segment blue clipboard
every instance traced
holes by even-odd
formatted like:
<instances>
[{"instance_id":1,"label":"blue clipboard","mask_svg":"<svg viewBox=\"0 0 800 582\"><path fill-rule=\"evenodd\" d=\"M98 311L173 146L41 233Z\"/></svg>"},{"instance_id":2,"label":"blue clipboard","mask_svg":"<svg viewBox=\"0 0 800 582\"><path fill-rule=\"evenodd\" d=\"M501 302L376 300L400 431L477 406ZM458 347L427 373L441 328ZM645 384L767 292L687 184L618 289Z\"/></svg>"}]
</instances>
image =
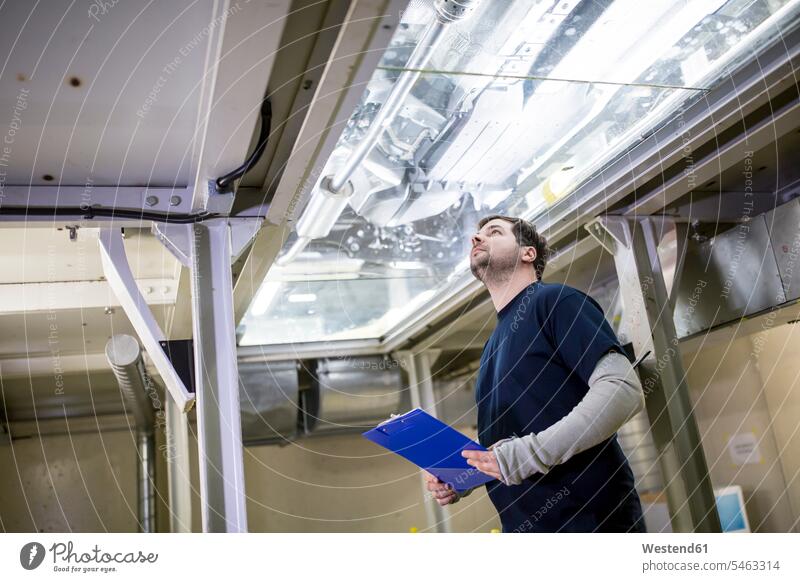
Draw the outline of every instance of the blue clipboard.
<instances>
[{"instance_id":1,"label":"blue clipboard","mask_svg":"<svg viewBox=\"0 0 800 582\"><path fill-rule=\"evenodd\" d=\"M461 450L471 450L486 451L483 447L466 436L422 410L418 408L392 419L364 433L364 437L401 456L434 475L443 482L449 484L457 491L464 491L488 482L494 479L469 465L461 455Z\"/></svg>"}]
</instances>

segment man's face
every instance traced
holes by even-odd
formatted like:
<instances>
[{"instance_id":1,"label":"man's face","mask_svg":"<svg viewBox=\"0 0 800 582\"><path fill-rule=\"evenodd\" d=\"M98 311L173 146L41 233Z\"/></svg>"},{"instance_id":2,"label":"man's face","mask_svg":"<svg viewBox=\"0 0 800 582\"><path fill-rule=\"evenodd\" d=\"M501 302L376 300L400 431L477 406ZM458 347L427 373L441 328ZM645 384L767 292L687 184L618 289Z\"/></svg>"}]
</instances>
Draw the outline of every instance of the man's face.
<instances>
[{"instance_id":1,"label":"man's face","mask_svg":"<svg viewBox=\"0 0 800 582\"><path fill-rule=\"evenodd\" d=\"M515 269L522 266L520 262L525 251L518 246L516 238L512 231L513 225L507 221L500 219L493 219L485 224L472 238L472 247L470 253L470 265L473 275L478 279L485 282L489 278L495 280L501 280L512 273ZM530 253L531 247L525 247L528 255Z\"/></svg>"}]
</instances>

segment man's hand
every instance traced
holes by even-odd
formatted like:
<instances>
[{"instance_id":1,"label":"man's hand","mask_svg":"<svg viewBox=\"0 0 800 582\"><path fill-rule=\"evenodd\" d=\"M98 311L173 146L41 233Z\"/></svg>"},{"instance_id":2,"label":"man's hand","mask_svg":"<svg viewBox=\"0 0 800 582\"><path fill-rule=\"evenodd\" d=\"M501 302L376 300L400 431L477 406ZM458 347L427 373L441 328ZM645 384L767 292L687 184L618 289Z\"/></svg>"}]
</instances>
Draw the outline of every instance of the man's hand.
<instances>
[{"instance_id":1,"label":"man's hand","mask_svg":"<svg viewBox=\"0 0 800 582\"><path fill-rule=\"evenodd\" d=\"M494 452L490 450L487 451L463 450L461 454L466 458L468 464L482 472L496 479L501 479L500 467Z\"/></svg>"},{"instance_id":2,"label":"man's hand","mask_svg":"<svg viewBox=\"0 0 800 582\"><path fill-rule=\"evenodd\" d=\"M430 493L440 506L445 506L454 503L459 500L459 497L455 490L452 489L451 486L441 481L435 476L423 470L427 488Z\"/></svg>"}]
</instances>

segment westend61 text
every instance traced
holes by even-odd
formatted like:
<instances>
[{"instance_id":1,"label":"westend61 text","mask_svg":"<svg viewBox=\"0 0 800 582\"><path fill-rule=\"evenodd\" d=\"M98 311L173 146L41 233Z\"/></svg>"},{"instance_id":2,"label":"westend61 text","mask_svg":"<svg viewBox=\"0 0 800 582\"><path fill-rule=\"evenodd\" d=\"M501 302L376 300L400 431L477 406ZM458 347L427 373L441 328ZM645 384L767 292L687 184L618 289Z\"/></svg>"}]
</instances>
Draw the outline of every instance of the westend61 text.
<instances>
[{"instance_id":1,"label":"westend61 text","mask_svg":"<svg viewBox=\"0 0 800 582\"><path fill-rule=\"evenodd\" d=\"M708 549L707 544L701 544L697 543L695 544L680 545L666 544L662 545L650 544L642 544L643 552L646 553L698 553L708 553Z\"/></svg>"}]
</instances>

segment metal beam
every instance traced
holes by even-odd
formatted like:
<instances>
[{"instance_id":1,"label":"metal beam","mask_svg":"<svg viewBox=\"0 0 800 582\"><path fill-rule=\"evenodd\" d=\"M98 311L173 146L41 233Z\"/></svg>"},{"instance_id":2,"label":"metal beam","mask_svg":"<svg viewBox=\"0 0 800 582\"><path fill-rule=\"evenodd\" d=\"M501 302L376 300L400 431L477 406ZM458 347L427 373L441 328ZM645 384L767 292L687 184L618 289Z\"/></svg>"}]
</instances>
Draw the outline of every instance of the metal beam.
<instances>
[{"instance_id":1,"label":"metal beam","mask_svg":"<svg viewBox=\"0 0 800 582\"><path fill-rule=\"evenodd\" d=\"M621 212L631 216L641 216L655 214L693 189L688 180L697 185L707 182L733 166L742 162L748 155L773 143L783 136L796 130L800 124L800 99L795 98L772 112L769 116L745 130L735 138L725 143L701 159L693 159L686 169L691 174L681 173L664 182L661 186L637 198L635 202Z\"/></svg>"},{"instance_id":2,"label":"metal beam","mask_svg":"<svg viewBox=\"0 0 800 582\"><path fill-rule=\"evenodd\" d=\"M192 294L200 481L203 532L243 532L247 530L237 361L232 289L231 260L232 252L230 228L226 220L220 219L192 225L191 247L192 269L191 286Z\"/></svg>"},{"instance_id":3,"label":"metal beam","mask_svg":"<svg viewBox=\"0 0 800 582\"><path fill-rule=\"evenodd\" d=\"M640 366L646 397L647 412L652 426L652 434L658 451L663 474L668 477L665 486L674 532L721 532L714 495L698 429L694 417L670 302L657 250L659 244L652 219L635 220L622 217L609 216L600 218L589 226L589 232L603 240L602 244L613 252L624 306L623 315L625 327L633 343L637 358L649 353Z\"/></svg>"},{"instance_id":4,"label":"metal beam","mask_svg":"<svg viewBox=\"0 0 800 582\"><path fill-rule=\"evenodd\" d=\"M3 208L36 209L57 207L87 210L93 207L101 207L107 209L132 210L167 213L182 213L190 211L191 191L184 188L175 188L132 186L96 186L90 182L82 186L55 185L51 186L10 185L3 188Z\"/></svg>"},{"instance_id":5,"label":"metal beam","mask_svg":"<svg viewBox=\"0 0 800 582\"><path fill-rule=\"evenodd\" d=\"M370 339L366 340L346 340L331 342L310 342L291 345L279 344L244 346L238 348L239 361L280 361L298 359L333 358L340 358L364 355L372 355L382 353L379 340Z\"/></svg>"},{"instance_id":6,"label":"metal beam","mask_svg":"<svg viewBox=\"0 0 800 582\"><path fill-rule=\"evenodd\" d=\"M302 65L298 68L287 66L276 68L270 78L269 91L273 104L274 119L285 120L274 127L264 158L266 170L262 184L257 190L257 199L270 200L275 196L281 176L289 164L298 139L305 125L309 108L314 107L320 85L324 82L328 88L332 79L326 79L326 71L330 68L329 61L339 41L342 27L346 21L354 3L350 0L330 0L322 7L316 2L306 0L296 3L290 18L302 18L304 26L290 25L284 42L288 42L284 49L291 47L292 62L301 61ZM325 12L321 22L315 12L320 9ZM320 22L316 27L311 22ZM304 51L307 43L311 45Z\"/></svg>"},{"instance_id":7,"label":"metal beam","mask_svg":"<svg viewBox=\"0 0 800 582\"><path fill-rule=\"evenodd\" d=\"M120 306L120 303L107 281L55 281L57 282L0 284L0 315L45 312L56 310L87 309ZM172 279L162 279L141 279L136 282L140 292L150 305L171 305L175 303L177 292L176 282Z\"/></svg>"},{"instance_id":8,"label":"metal beam","mask_svg":"<svg viewBox=\"0 0 800 582\"><path fill-rule=\"evenodd\" d=\"M398 356L404 364L408 376L412 407L420 408L432 416L437 417L437 407L433 389L432 366L439 354L440 350L430 350L416 353L408 351L399 352ZM428 529L441 533L447 533L451 531L450 517L448 508L440 506L430 495L426 485L426 481L423 474L420 474L425 509L428 522Z\"/></svg>"},{"instance_id":9,"label":"metal beam","mask_svg":"<svg viewBox=\"0 0 800 582\"><path fill-rule=\"evenodd\" d=\"M194 396L190 394L161 347L160 343L165 337L136 283L129 265L121 232L115 229L103 229L100 233L98 241L104 274L110 286L134 328L149 356L170 393L182 410L188 411L194 403Z\"/></svg>"},{"instance_id":10,"label":"metal beam","mask_svg":"<svg viewBox=\"0 0 800 582\"><path fill-rule=\"evenodd\" d=\"M4 228L18 226L28 228L32 227L51 228L68 224L99 228L115 226L128 226L137 227L146 226L150 222L135 217L107 216L88 218L94 209L101 209L108 212L119 211L142 213L179 214L188 213L191 209L191 191L184 188L169 188L130 186L96 186L90 182L83 186L67 186L63 185L47 186L12 185L4 187L2 209L0 221ZM59 208L58 215L51 210L55 207Z\"/></svg>"},{"instance_id":11,"label":"metal beam","mask_svg":"<svg viewBox=\"0 0 800 582\"><path fill-rule=\"evenodd\" d=\"M192 519L191 496L192 491L189 450L188 418L171 397L166 397L167 416L166 425L166 448L164 452L168 468L168 480L170 523L170 531L174 533L188 533L192 531Z\"/></svg>"}]
</instances>

